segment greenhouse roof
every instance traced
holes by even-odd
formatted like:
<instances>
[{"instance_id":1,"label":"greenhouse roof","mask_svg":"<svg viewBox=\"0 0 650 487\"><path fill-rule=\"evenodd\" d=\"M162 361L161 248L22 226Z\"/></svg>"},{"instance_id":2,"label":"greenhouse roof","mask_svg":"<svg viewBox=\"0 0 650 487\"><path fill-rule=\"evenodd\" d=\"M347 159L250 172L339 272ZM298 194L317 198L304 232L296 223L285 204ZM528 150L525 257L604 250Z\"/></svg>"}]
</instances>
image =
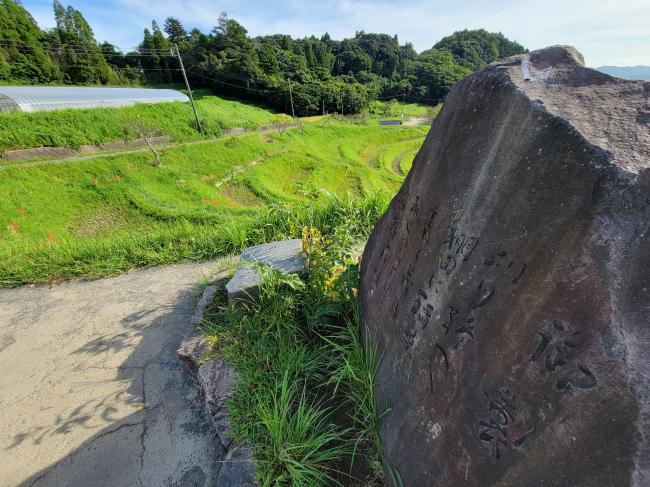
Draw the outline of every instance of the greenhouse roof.
<instances>
[{"instance_id":1,"label":"greenhouse roof","mask_svg":"<svg viewBox=\"0 0 650 487\"><path fill-rule=\"evenodd\" d=\"M80 87L29 86L0 86L0 112L23 111L27 112L38 111L47 111L74 108L121 107L142 103L156 103L177 101L186 102L190 99L184 94L176 90L168 89L124 88Z\"/></svg>"}]
</instances>

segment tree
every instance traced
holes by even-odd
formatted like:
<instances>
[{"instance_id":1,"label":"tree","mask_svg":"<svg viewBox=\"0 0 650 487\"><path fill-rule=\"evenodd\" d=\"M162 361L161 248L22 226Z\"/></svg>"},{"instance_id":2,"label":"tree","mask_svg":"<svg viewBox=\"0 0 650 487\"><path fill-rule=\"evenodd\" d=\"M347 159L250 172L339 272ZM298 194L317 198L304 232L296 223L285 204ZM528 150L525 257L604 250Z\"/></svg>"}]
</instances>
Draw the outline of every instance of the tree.
<instances>
[{"instance_id":1,"label":"tree","mask_svg":"<svg viewBox=\"0 0 650 487\"><path fill-rule=\"evenodd\" d=\"M254 48L252 40L247 36L247 31L243 26L233 19L228 18L225 12L220 15L217 25L213 30L213 48L218 52L216 57L220 60L219 67L230 73L233 79L255 78L261 75L258 58ZM229 86L224 83L223 86Z\"/></svg>"},{"instance_id":2,"label":"tree","mask_svg":"<svg viewBox=\"0 0 650 487\"><path fill-rule=\"evenodd\" d=\"M186 31L179 20L172 17L168 17L165 21L163 27L164 32L167 34L167 37L171 43L175 43L179 44L186 40L187 36L187 32Z\"/></svg>"},{"instance_id":3,"label":"tree","mask_svg":"<svg viewBox=\"0 0 650 487\"><path fill-rule=\"evenodd\" d=\"M364 71L371 71L373 63L372 58L362 50L358 43L353 40L346 40L341 43L341 51L335 58L333 71L335 75L348 74L355 74Z\"/></svg>"},{"instance_id":4,"label":"tree","mask_svg":"<svg viewBox=\"0 0 650 487\"><path fill-rule=\"evenodd\" d=\"M139 62L138 58L129 54L125 54L117 50L114 45L108 42L103 42L100 46L102 54L111 68L115 71L115 79L118 84L140 84L146 81L141 74Z\"/></svg>"},{"instance_id":5,"label":"tree","mask_svg":"<svg viewBox=\"0 0 650 487\"><path fill-rule=\"evenodd\" d=\"M335 41L328 33L296 39L284 33L251 38L244 26L224 12L219 15L215 27L208 34L194 28L188 33L177 18L167 17L161 30L155 20L145 31L137 52L124 54L107 42L98 46L90 27L80 12L71 6L65 7L57 0L53 0L56 27L48 32L42 32L26 10L15 0L0 0L0 53L0 79L14 79L38 82L60 81L82 84L111 83L128 84L139 83L152 85L183 81L177 60L170 52L174 42L186 62L188 80L194 88L210 88L220 93L263 102L279 110L289 111L288 78L292 84L295 112L301 115L314 114L323 111L353 113L368 109L374 100L403 99L430 104L444 98L455 82L489 62L525 51L521 45L506 38L500 33L491 33L484 30L460 31L444 38L431 49L418 55L411 43L400 44L397 36L359 31L351 38ZM387 113L394 109L394 101L384 105ZM372 110L381 111L381 103L374 102ZM21 47L11 45L19 39Z\"/></svg>"},{"instance_id":6,"label":"tree","mask_svg":"<svg viewBox=\"0 0 650 487\"><path fill-rule=\"evenodd\" d=\"M409 94L409 98L416 101L425 101L429 102L442 100L449 91L455 82L471 73L471 69L456 63L450 52L443 50L432 49L422 53L415 61L409 61L407 65L407 75L410 80L412 88Z\"/></svg>"},{"instance_id":7,"label":"tree","mask_svg":"<svg viewBox=\"0 0 650 487\"><path fill-rule=\"evenodd\" d=\"M399 102L394 98L389 101L382 104L380 108L380 113L385 116L390 116L396 114L398 110L399 106Z\"/></svg>"},{"instance_id":8,"label":"tree","mask_svg":"<svg viewBox=\"0 0 650 487\"><path fill-rule=\"evenodd\" d=\"M0 0L0 42L0 80L19 80L45 83L60 80L62 75L54 60L50 57L49 50L43 43L46 37L27 10L14 0Z\"/></svg>"},{"instance_id":9,"label":"tree","mask_svg":"<svg viewBox=\"0 0 650 487\"><path fill-rule=\"evenodd\" d=\"M401 50L396 36L392 37L385 34L373 34L359 33L355 40L358 45L372 60L372 72L386 78L390 78L396 74L401 64Z\"/></svg>"},{"instance_id":10,"label":"tree","mask_svg":"<svg viewBox=\"0 0 650 487\"><path fill-rule=\"evenodd\" d=\"M280 48L272 44L265 43L260 46L257 52L260 67L265 74L274 77L281 76L280 67L278 61L278 59L282 52Z\"/></svg>"},{"instance_id":11,"label":"tree","mask_svg":"<svg viewBox=\"0 0 650 487\"><path fill-rule=\"evenodd\" d=\"M519 43L509 40L500 33L492 33L488 32L483 29L477 30L466 30L454 32L452 35L445 37L433 46L436 49L443 49L449 51L453 56L456 62L465 66L473 70L479 69L488 64L502 58L522 53L527 51Z\"/></svg>"},{"instance_id":12,"label":"tree","mask_svg":"<svg viewBox=\"0 0 650 487\"><path fill-rule=\"evenodd\" d=\"M177 71L175 76L173 69L177 69L177 61L171 58L172 48L170 41L163 34L156 21L152 21L152 26L151 30L145 28L144 33L143 40L138 49L141 54L139 63L149 84L165 84L175 82L182 82L182 77Z\"/></svg>"},{"instance_id":13,"label":"tree","mask_svg":"<svg viewBox=\"0 0 650 487\"><path fill-rule=\"evenodd\" d=\"M54 43L60 45L55 56L64 74L66 81L77 84L105 84L115 80L115 76L102 53L95 39L91 28L81 13L72 6L64 8L58 0L53 0L55 19L57 26L50 33L49 38Z\"/></svg>"}]
</instances>

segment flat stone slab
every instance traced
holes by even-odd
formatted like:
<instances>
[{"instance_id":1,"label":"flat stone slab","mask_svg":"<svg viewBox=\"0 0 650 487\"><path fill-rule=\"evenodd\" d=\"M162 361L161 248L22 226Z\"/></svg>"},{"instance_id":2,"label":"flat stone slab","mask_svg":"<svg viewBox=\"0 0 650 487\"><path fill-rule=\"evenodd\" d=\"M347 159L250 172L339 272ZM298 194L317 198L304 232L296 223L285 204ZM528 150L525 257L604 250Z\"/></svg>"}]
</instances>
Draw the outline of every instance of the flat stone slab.
<instances>
[{"instance_id":1,"label":"flat stone slab","mask_svg":"<svg viewBox=\"0 0 650 487\"><path fill-rule=\"evenodd\" d=\"M259 274L250 263L267 263L288 274L301 274L305 272L306 267L302 250L302 243L299 239L272 242L251 247L247 249L241 254L240 263L233 278L226 284L226 288L230 302L254 298L257 294L259 285L261 281Z\"/></svg>"}]
</instances>

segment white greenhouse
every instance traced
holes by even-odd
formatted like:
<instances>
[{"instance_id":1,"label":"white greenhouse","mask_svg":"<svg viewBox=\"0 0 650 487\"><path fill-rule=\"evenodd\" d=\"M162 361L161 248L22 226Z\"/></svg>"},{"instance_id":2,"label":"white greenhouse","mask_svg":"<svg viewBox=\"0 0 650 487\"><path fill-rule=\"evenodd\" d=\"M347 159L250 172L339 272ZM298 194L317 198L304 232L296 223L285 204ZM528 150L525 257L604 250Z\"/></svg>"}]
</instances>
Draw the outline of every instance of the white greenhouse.
<instances>
[{"instance_id":1,"label":"white greenhouse","mask_svg":"<svg viewBox=\"0 0 650 487\"><path fill-rule=\"evenodd\" d=\"M82 87L30 86L0 86L0 112L8 112L21 111L25 112L57 110L75 108L120 107L129 106L141 103L157 103L178 101L186 102L190 99L184 94L176 90L168 89L124 88Z\"/></svg>"}]
</instances>

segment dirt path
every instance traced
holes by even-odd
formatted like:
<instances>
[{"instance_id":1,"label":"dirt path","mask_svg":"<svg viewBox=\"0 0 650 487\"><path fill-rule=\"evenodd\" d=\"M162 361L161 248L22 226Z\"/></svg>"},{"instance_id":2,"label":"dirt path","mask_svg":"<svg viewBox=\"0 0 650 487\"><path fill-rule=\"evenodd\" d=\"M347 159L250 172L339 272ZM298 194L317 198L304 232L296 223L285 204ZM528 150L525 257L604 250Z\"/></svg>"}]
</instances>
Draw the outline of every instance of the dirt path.
<instances>
[{"instance_id":1,"label":"dirt path","mask_svg":"<svg viewBox=\"0 0 650 487\"><path fill-rule=\"evenodd\" d=\"M409 119L404 121L403 124L405 126L417 126L430 124L430 123L427 117L413 117Z\"/></svg>"},{"instance_id":2,"label":"dirt path","mask_svg":"<svg viewBox=\"0 0 650 487\"><path fill-rule=\"evenodd\" d=\"M176 351L197 298L195 284L203 276L214 275L220 266L214 263L188 264L133 271L118 277L59 285L0 289L0 394L0 486L90 487L159 486L195 487L212 485L219 465L219 457L196 385L177 359Z\"/></svg>"}]
</instances>

